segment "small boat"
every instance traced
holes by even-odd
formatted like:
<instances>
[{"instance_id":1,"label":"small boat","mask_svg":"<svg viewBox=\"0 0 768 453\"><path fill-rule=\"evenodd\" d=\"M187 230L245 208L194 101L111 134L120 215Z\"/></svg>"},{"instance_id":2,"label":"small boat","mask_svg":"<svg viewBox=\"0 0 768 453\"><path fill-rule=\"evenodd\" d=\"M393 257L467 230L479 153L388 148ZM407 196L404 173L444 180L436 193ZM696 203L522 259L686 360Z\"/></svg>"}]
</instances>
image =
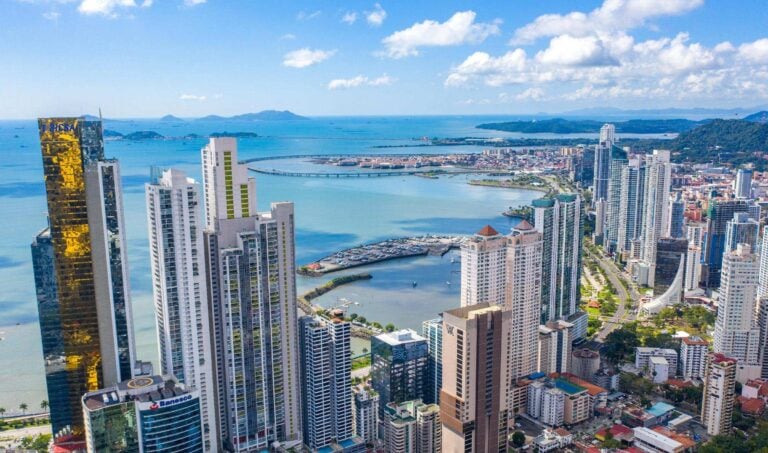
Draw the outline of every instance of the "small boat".
<instances>
[{"instance_id":1,"label":"small boat","mask_svg":"<svg viewBox=\"0 0 768 453\"><path fill-rule=\"evenodd\" d=\"M446 285L451 285L451 282L450 281L446 281Z\"/></svg>"},{"instance_id":2,"label":"small boat","mask_svg":"<svg viewBox=\"0 0 768 453\"><path fill-rule=\"evenodd\" d=\"M414 288L419 284L415 281L412 282L412 287Z\"/></svg>"}]
</instances>

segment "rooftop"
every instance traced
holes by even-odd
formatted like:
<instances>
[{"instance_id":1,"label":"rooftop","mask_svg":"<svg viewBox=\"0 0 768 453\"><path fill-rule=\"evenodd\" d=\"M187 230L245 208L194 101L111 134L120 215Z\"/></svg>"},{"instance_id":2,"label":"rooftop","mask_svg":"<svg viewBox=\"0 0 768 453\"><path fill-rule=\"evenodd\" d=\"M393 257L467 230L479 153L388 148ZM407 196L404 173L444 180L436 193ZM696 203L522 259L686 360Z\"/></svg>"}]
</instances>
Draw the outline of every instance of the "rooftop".
<instances>
[{"instance_id":1,"label":"rooftop","mask_svg":"<svg viewBox=\"0 0 768 453\"><path fill-rule=\"evenodd\" d=\"M490 237L499 235L498 231L497 231L492 227L489 225L487 225L475 234L479 236Z\"/></svg>"},{"instance_id":2,"label":"rooftop","mask_svg":"<svg viewBox=\"0 0 768 453\"><path fill-rule=\"evenodd\" d=\"M682 342L690 346L707 346L709 343L701 338L697 336L693 336L693 337L682 338Z\"/></svg>"},{"instance_id":3,"label":"rooftop","mask_svg":"<svg viewBox=\"0 0 768 453\"><path fill-rule=\"evenodd\" d=\"M420 336L417 332L411 329L401 329L393 332L380 334L374 337L386 343L394 346L406 343L426 341L425 337Z\"/></svg>"},{"instance_id":4,"label":"rooftop","mask_svg":"<svg viewBox=\"0 0 768 453\"><path fill-rule=\"evenodd\" d=\"M141 376L121 382L114 386L87 393L82 398L85 406L90 410L99 410L105 407L136 400L145 402L162 400L186 394L189 392L177 383L171 376Z\"/></svg>"},{"instance_id":5,"label":"rooftop","mask_svg":"<svg viewBox=\"0 0 768 453\"><path fill-rule=\"evenodd\" d=\"M646 410L647 412L656 417L662 416L674 410L675 410L675 406L662 402L658 402Z\"/></svg>"}]
</instances>

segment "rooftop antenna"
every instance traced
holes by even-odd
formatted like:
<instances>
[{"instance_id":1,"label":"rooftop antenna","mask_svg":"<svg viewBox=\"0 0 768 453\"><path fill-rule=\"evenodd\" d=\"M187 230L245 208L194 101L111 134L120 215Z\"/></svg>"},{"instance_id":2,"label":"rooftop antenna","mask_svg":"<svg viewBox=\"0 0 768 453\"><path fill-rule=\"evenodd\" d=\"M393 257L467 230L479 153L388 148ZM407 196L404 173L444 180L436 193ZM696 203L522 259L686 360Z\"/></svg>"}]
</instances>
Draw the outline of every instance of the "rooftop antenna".
<instances>
[{"instance_id":1,"label":"rooftop antenna","mask_svg":"<svg viewBox=\"0 0 768 453\"><path fill-rule=\"evenodd\" d=\"M101 107L99 107L99 120L102 121L103 117L102 119L102 114Z\"/></svg>"}]
</instances>

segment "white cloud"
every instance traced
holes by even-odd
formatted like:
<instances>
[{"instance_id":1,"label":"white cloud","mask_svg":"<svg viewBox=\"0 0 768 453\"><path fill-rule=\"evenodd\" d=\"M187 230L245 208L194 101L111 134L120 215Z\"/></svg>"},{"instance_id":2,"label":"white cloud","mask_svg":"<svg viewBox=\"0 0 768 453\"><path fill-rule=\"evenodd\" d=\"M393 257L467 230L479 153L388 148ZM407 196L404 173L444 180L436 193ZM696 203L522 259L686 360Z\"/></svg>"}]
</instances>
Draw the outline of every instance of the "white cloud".
<instances>
[{"instance_id":1,"label":"white cloud","mask_svg":"<svg viewBox=\"0 0 768 453\"><path fill-rule=\"evenodd\" d=\"M545 98L545 93L543 89L539 88L532 87L527 89L520 93L514 96L516 100L527 100L540 101Z\"/></svg>"},{"instance_id":2,"label":"white cloud","mask_svg":"<svg viewBox=\"0 0 768 453\"><path fill-rule=\"evenodd\" d=\"M349 24L354 24L357 20L357 13L352 11L347 11L343 16L341 20L343 22Z\"/></svg>"},{"instance_id":3,"label":"white cloud","mask_svg":"<svg viewBox=\"0 0 768 453\"><path fill-rule=\"evenodd\" d=\"M322 14L322 10L311 11L307 11L301 10L297 15L297 20L301 21L310 20L314 19L318 17Z\"/></svg>"},{"instance_id":4,"label":"white cloud","mask_svg":"<svg viewBox=\"0 0 768 453\"><path fill-rule=\"evenodd\" d=\"M738 50L739 56L751 62L758 63L768 64L768 38L762 38L750 43L746 43L739 46Z\"/></svg>"},{"instance_id":5,"label":"white cloud","mask_svg":"<svg viewBox=\"0 0 768 453\"><path fill-rule=\"evenodd\" d=\"M562 35L552 39L548 48L538 53L535 57L541 62L547 64L559 64L569 66L595 66L612 65L616 64L616 60L612 58L602 42L599 38L591 36L580 38L576 38L569 35Z\"/></svg>"},{"instance_id":6,"label":"white cloud","mask_svg":"<svg viewBox=\"0 0 768 453\"><path fill-rule=\"evenodd\" d=\"M204 101L208 98L204 95L186 94L181 94L179 98L181 100L202 101Z\"/></svg>"},{"instance_id":7,"label":"white cloud","mask_svg":"<svg viewBox=\"0 0 768 453\"><path fill-rule=\"evenodd\" d=\"M354 88L362 86L383 86L390 85L396 80L386 74L372 79L366 76L359 75L355 77L347 79L335 79L329 82L327 88L330 90L334 90Z\"/></svg>"},{"instance_id":8,"label":"white cloud","mask_svg":"<svg viewBox=\"0 0 768 453\"><path fill-rule=\"evenodd\" d=\"M631 29L645 24L650 19L658 17L679 15L697 8L703 4L704 0L604 0L603 5L588 13L575 11L564 15L558 14L548 14L540 16L530 23L516 30L511 43L516 44L530 43L540 38L556 36L566 34L578 37L596 33L605 33Z\"/></svg>"},{"instance_id":9,"label":"white cloud","mask_svg":"<svg viewBox=\"0 0 768 453\"><path fill-rule=\"evenodd\" d=\"M309 48L302 48L288 53L284 55L283 64L284 66L296 68L303 68L314 65L326 60L335 54L337 50L313 50Z\"/></svg>"},{"instance_id":10,"label":"white cloud","mask_svg":"<svg viewBox=\"0 0 768 453\"><path fill-rule=\"evenodd\" d=\"M449 86L457 86L462 85L477 77L485 78L487 85L496 86L502 85L501 80L494 82L494 80L506 75L525 74L527 63L527 57L526 52L522 49L516 49L505 54L499 57L493 57L487 53L483 52L476 52L471 55L457 67L453 69L451 73L444 83ZM521 78L518 83L522 83L525 79Z\"/></svg>"},{"instance_id":11,"label":"white cloud","mask_svg":"<svg viewBox=\"0 0 768 453\"><path fill-rule=\"evenodd\" d=\"M79 12L86 15L102 15L111 17L115 17L117 15L116 10L137 7L135 0L83 0L78 7Z\"/></svg>"},{"instance_id":12,"label":"white cloud","mask_svg":"<svg viewBox=\"0 0 768 453\"><path fill-rule=\"evenodd\" d=\"M456 12L447 22L440 23L430 19L417 23L406 29L398 31L383 39L383 43L386 49L384 54L392 58L399 58L418 55L421 47L454 46L464 44L476 44L482 42L490 36L500 34L499 20L489 23L475 22L476 13L472 11Z\"/></svg>"},{"instance_id":13,"label":"white cloud","mask_svg":"<svg viewBox=\"0 0 768 453\"><path fill-rule=\"evenodd\" d=\"M186 6L191 7L202 4L206 3L207 0L184 0L185 7Z\"/></svg>"},{"instance_id":14,"label":"white cloud","mask_svg":"<svg viewBox=\"0 0 768 453\"><path fill-rule=\"evenodd\" d=\"M387 16L387 12L383 9L379 3L375 3L373 11L366 11L365 14L366 20L369 25L374 27L378 27L382 25Z\"/></svg>"},{"instance_id":15,"label":"white cloud","mask_svg":"<svg viewBox=\"0 0 768 453\"><path fill-rule=\"evenodd\" d=\"M282 40L294 40L296 39L296 35L289 33L287 34L281 35L279 39Z\"/></svg>"},{"instance_id":16,"label":"white cloud","mask_svg":"<svg viewBox=\"0 0 768 453\"><path fill-rule=\"evenodd\" d=\"M43 18L47 20L53 21L57 21L60 17L60 13L56 11L49 11L42 14Z\"/></svg>"}]
</instances>

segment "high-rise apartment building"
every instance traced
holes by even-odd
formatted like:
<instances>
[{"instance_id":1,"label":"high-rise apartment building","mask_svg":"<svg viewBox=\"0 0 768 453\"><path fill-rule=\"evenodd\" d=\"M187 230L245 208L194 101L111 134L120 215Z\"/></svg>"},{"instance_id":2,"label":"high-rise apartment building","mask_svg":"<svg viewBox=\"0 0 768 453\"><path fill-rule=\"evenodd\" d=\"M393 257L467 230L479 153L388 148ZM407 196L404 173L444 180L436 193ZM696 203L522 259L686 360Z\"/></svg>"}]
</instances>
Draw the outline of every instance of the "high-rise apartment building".
<instances>
[{"instance_id":1,"label":"high-rise apartment building","mask_svg":"<svg viewBox=\"0 0 768 453\"><path fill-rule=\"evenodd\" d=\"M619 214L616 252L625 258L639 258L639 256L629 256L633 241L639 241L642 235L644 215L643 211L645 192L645 161L638 157L632 157L622 170L621 181L621 189L619 205Z\"/></svg>"},{"instance_id":2,"label":"high-rise apartment building","mask_svg":"<svg viewBox=\"0 0 768 453\"><path fill-rule=\"evenodd\" d=\"M506 288L506 238L491 227L487 225L461 245L461 306L474 305L483 302L500 305L504 304Z\"/></svg>"},{"instance_id":3,"label":"high-rise apartment building","mask_svg":"<svg viewBox=\"0 0 768 453\"><path fill-rule=\"evenodd\" d=\"M657 243L664 234L667 227L668 208L671 177L670 152L666 150L654 150L653 154L646 156L646 176L644 202L644 212L641 257L641 267L647 269L647 273L640 274L648 277L639 279L640 283L649 286L654 286Z\"/></svg>"},{"instance_id":4,"label":"high-rise apartment building","mask_svg":"<svg viewBox=\"0 0 768 453\"><path fill-rule=\"evenodd\" d=\"M727 222L726 227L724 253L735 250L738 244L748 244L754 253L758 250L758 239L760 226L758 221L750 217L749 212L736 212L732 219Z\"/></svg>"},{"instance_id":5,"label":"high-rise apartment building","mask_svg":"<svg viewBox=\"0 0 768 453\"><path fill-rule=\"evenodd\" d=\"M539 199L532 202L535 217L534 224L536 230L542 234L542 274L541 295L542 301L541 322L544 323L550 320L565 319L576 313L580 302L581 255L583 231L582 199L578 194L560 194L552 198Z\"/></svg>"},{"instance_id":6,"label":"high-rise apartment building","mask_svg":"<svg viewBox=\"0 0 768 453\"><path fill-rule=\"evenodd\" d=\"M682 199L681 192L677 191L674 196L670 201L669 206L668 227L666 232L666 236L672 238L680 238L685 237L685 220L684 216L685 210L685 203Z\"/></svg>"},{"instance_id":7,"label":"high-rise apartment building","mask_svg":"<svg viewBox=\"0 0 768 453\"><path fill-rule=\"evenodd\" d=\"M429 404L438 404L440 391L442 384L442 317L422 322L422 336L427 339L428 351L428 364L425 402Z\"/></svg>"},{"instance_id":8,"label":"high-rise apartment building","mask_svg":"<svg viewBox=\"0 0 768 453\"><path fill-rule=\"evenodd\" d=\"M247 166L237 163L237 141L231 138L212 138L202 151L203 175L208 225L204 236L206 248L206 268L212 324L219 421L223 442L227 448L236 451L257 451L278 442L288 446L301 440L301 415L297 308L295 283L294 216L293 203L272 203L270 212L256 212L255 180L248 177Z\"/></svg>"},{"instance_id":9,"label":"high-rise apartment building","mask_svg":"<svg viewBox=\"0 0 768 453\"><path fill-rule=\"evenodd\" d=\"M681 373L686 380L691 379L703 379L706 372L706 361L708 353L708 347L709 343L701 338L696 336L682 338L680 351Z\"/></svg>"},{"instance_id":10,"label":"high-rise apartment building","mask_svg":"<svg viewBox=\"0 0 768 453\"><path fill-rule=\"evenodd\" d=\"M308 316L300 317L301 368L303 423L303 442L312 452L348 441L355 446L363 445L364 452L364 441L355 441L352 408L351 366L351 324L343 320L343 312L332 312L330 320Z\"/></svg>"},{"instance_id":11,"label":"high-rise apartment building","mask_svg":"<svg viewBox=\"0 0 768 453\"><path fill-rule=\"evenodd\" d=\"M355 434L364 440L366 444L374 444L378 437L379 396L372 387L366 384L360 384L353 388L354 400L354 410L353 414L355 430Z\"/></svg>"},{"instance_id":12,"label":"high-rise apartment building","mask_svg":"<svg viewBox=\"0 0 768 453\"><path fill-rule=\"evenodd\" d=\"M717 316L715 324L714 339L714 352L720 353L738 361L743 365L757 365L759 361L759 330L755 321L755 305L758 277L758 259L747 244L739 244L735 251L728 252L724 255Z\"/></svg>"},{"instance_id":13,"label":"high-rise apartment building","mask_svg":"<svg viewBox=\"0 0 768 453\"><path fill-rule=\"evenodd\" d=\"M609 185L605 226L605 237L604 246L611 251L616 251L620 226L622 190L623 173L628 164L628 157L626 151L614 145L611 154Z\"/></svg>"},{"instance_id":14,"label":"high-rise apartment building","mask_svg":"<svg viewBox=\"0 0 768 453\"><path fill-rule=\"evenodd\" d=\"M725 251L725 244L727 225L728 221L732 220L735 213L749 212L749 202L744 200L710 199L708 207L707 216L706 238L702 252L702 282L706 288L715 288L720 286L720 277L723 258Z\"/></svg>"},{"instance_id":15,"label":"high-rise apartment building","mask_svg":"<svg viewBox=\"0 0 768 453\"><path fill-rule=\"evenodd\" d=\"M748 199L751 198L752 182L753 171L746 169L738 169L736 174L734 190L735 196L738 198Z\"/></svg>"},{"instance_id":16,"label":"high-rise apartment building","mask_svg":"<svg viewBox=\"0 0 768 453\"><path fill-rule=\"evenodd\" d=\"M573 337L572 332L574 325L565 321L559 320L557 321L549 321L544 325L540 325L538 329L537 358L537 370L544 373L562 373L571 371L572 347Z\"/></svg>"},{"instance_id":17,"label":"high-rise apartment building","mask_svg":"<svg viewBox=\"0 0 768 453\"><path fill-rule=\"evenodd\" d=\"M427 393L427 381L429 356L427 340L409 328L397 331L383 334L372 337L371 342L372 363L371 374L373 388L380 395L379 406L381 415L386 405L390 403L399 403L417 399L422 401Z\"/></svg>"},{"instance_id":18,"label":"high-rise apartment building","mask_svg":"<svg viewBox=\"0 0 768 453\"><path fill-rule=\"evenodd\" d=\"M201 206L201 195L199 185L180 171L171 169L154 175L152 182L146 185L146 196L152 278L161 375L173 375L181 384L199 390L206 451L217 451L220 447L211 344L211 326L206 288L205 255Z\"/></svg>"},{"instance_id":19,"label":"high-rise apartment building","mask_svg":"<svg viewBox=\"0 0 768 453\"><path fill-rule=\"evenodd\" d=\"M510 364L511 379L515 380L528 375L536 371L538 330L541 305L542 268L541 264L543 251L542 234L537 231L524 219L512 231L507 240L507 274L506 297L504 308L512 312L512 317L515 321L512 325L512 338Z\"/></svg>"},{"instance_id":20,"label":"high-rise apartment building","mask_svg":"<svg viewBox=\"0 0 768 453\"><path fill-rule=\"evenodd\" d=\"M762 237L760 250L761 250L759 261L759 271L757 295L760 298L768 296L768 229L764 229L763 235Z\"/></svg>"},{"instance_id":21,"label":"high-rise apartment building","mask_svg":"<svg viewBox=\"0 0 768 453\"><path fill-rule=\"evenodd\" d=\"M512 313L500 306L483 303L443 312L443 384L440 400L440 419L442 423L442 443L444 452L506 452L509 418L508 404L511 387L510 368Z\"/></svg>"},{"instance_id":22,"label":"high-rise apartment building","mask_svg":"<svg viewBox=\"0 0 768 453\"><path fill-rule=\"evenodd\" d=\"M595 147L594 168L593 197L594 201L603 200L608 200L609 186L611 167L611 157L615 140L615 127L611 124L606 124L601 127L599 143Z\"/></svg>"},{"instance_id":23,"label":"high-rise apartment building","mask_svg":"<svg viewBox=\"0 0 768 453\"><path fill-rule=\"evenodd\" d=\"M702 424L706 426L708 434L712 436L724 434L728 434L731 430L735 393L736 373L737 361L722 354L714 353L708 355L707 362L701 414Z\"/></svg>"},{"instance_id":24,"label":"high-rise apartment building","mask_svg":"<svg viewBox=\"0 0 768 453\"><path fill-rule=\"evenodd\" d=\"M42 118L38 122L48 209L49 230L39 234L32 247L47 382L52 425L54 434L69 426L76 436L84 433L81 403L82 395L131 378L135 364L131 309L119 165L117 160L105 159L101 121L90 121L83 118Z\"/></svg>"},{"instance_id":25,"label":"high-rise apartment building","mask_svg":"<svg viewBox=\"0 0 768 453\"><path fill-rule=\"evenodd\" d=\"M670 301L671 305L681 302L684 289L686 264L686 259L688 252L688 243L687 239L660 238L657 243L656 248L656 263L654 281L654 296L658 297L671 289L676 292Z\"/></svg>"},{"instance_id":26,"label":"high-rise apartment building","mask_svg":"<svg viewBox=\"0 0 768 453\"><path fill-rule=\"evenodd\" d=\"M88 453L113 453L121 452L154 453L164 452L195 453L204 451L203 433L199 392L175 381L171 376L142 376L93 392L89 392L82 396L82 410L85 423L85 436Z\"/></svg>"},{"instance_id":27,"label":"high-rise apartment building","mask_svg":"<svg viewBox=\"0 0 768 453\"><path fill-rule=\"evenodd\" d=\"M418 400L404 402L399 404L391 403L384 408L384 415L382 422L384 433L384 442L387 453L429 453L442 451L442 427L440 421L440 410L437 404L425 404Z\"/></svg>"}]
</instances>

